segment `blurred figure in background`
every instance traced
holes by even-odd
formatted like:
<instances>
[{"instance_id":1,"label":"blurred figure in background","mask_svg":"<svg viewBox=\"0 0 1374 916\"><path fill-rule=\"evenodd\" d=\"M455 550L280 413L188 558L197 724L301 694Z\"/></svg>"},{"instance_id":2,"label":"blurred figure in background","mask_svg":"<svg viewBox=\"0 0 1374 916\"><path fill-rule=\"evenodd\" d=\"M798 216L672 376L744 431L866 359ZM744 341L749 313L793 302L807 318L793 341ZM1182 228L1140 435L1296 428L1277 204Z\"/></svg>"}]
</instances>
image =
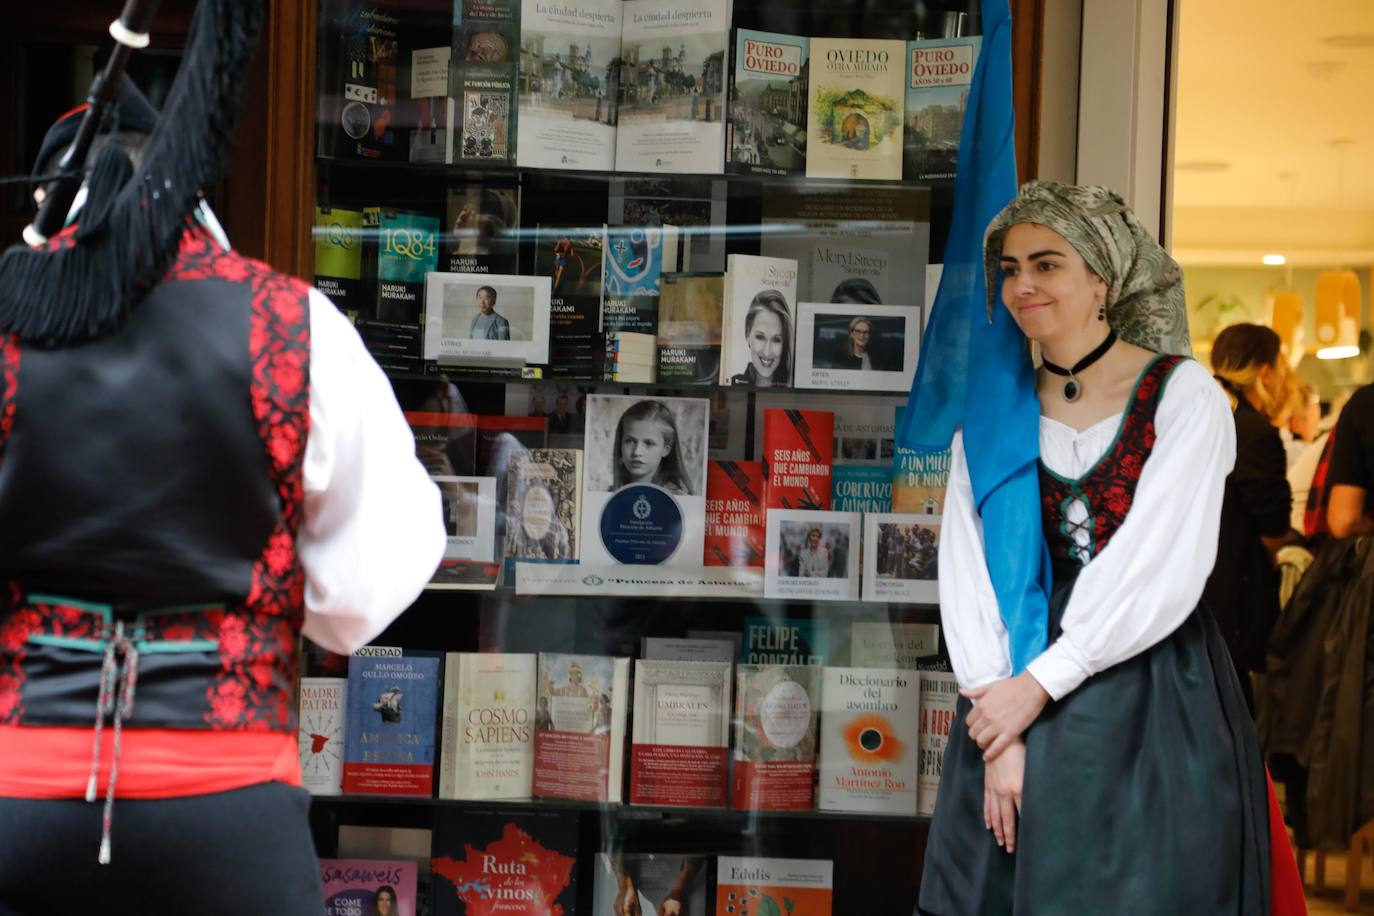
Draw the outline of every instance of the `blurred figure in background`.
<instances>
[{"instance_id":1,"label":"blurred figure in background","mask_svg":"<svg viewBox=\"0 0 1374 916\"><path fill-rule=\"evenodd\" d=\"M1298 541L1290 526L1292 495L1287 478L1285 450L1275 422L1284 411L1289 370L1278 335L1266 326L1241 324L1225 328L1217 337L1210 352L1214 376L1232 401L1236 432L1236 461L1226 481L1216 563L1204 591L1204 600L1211 609L1228 645L1252 714L1254 710L1253 690L1247 672L1263 672L1266 640L1279 614L1279 577L1273 558L1281 546Z\"/></svg>"}]
</instances>

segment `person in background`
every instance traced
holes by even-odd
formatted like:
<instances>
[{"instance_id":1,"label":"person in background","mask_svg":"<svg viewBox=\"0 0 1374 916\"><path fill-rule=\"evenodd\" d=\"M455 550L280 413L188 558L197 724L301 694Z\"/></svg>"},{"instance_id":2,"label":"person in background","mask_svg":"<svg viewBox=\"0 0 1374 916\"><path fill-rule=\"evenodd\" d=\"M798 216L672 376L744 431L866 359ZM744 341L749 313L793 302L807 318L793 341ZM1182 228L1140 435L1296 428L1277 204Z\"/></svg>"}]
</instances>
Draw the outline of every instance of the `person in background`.
<instances>
[{"instance_id":1,"label":"person in background","mask_svg":"<svg viewBox=\"0 0 1374 916\"><path fill-rule=\"evenodd\" d=\"M1287 475L1294 500L1289 526L1300 533L1307 534L1306 518L1309 500L1318 467L1327 451L1333 421L1325 416L1320 398L1314 389L1304 382L1299 382L1294 396L1295 408L1288 427L1291 438L1286 445L1289 465Z\"/></svg>"},{"instance_id":2,"label":"person in background","mask_svg":"<svg viewBox=\"0 0 1374 916\"><path fill-rule=\"evenodd\" d=\"M1320 397L1312 387L1295 374L1289 372L1289 395L1286 422L1280 432L1284 443L1288 467L1290 471L1301 457L1323 433L1322 422L1323 418Z\"/></svg>"},{"instance_id":3,"label":"person in background","mask_svg":"<svg viewBox=\"0 0 1374 916\"><path fill-rule=\"evenodd\" d=\"M1253 690L1247 672L1263 672L1266 640L1279 614L1279 575L1273 558L1281 547L1298 540L1291 530L1292 494L1286 475L1285 451L1275 422L1285 405L1288 368L1279 336L1269 328L1253 324L1239 324L1225 328L1214 341L1211 353L1213 374L1232 402L1236 438L1236 461L1226 480L1216 561L1202 596L1217 620L1240 678L1248 706L1254 711Z\"/></svg>"},{"instance_id":4,"label":"person in background","mask_svg":"<svg viewBox=\"0 0 1374 916\"><path fill-rule=\"evenodd\" d=\"M510 327L507 319L495 311L498 294L494 286L484 285L479 287L475 295L478 312L472 320L469 337L473 339L505 341L510 340Z\"/></svg>"},{"instance_id":5,"label":"person in background","mask_svg":"<svg viewBox=\"0 0 1374 916\"><path fill-rule=\"evenodd\" d=\"M1374 489L1374 385L1368 385L1356 392L1342 411L1333 436L1329 466L1325 483L1327 488L1326 521L1332 538L1374 537L1374 506L1368 497Z\"/></svg>"}]
</instances>

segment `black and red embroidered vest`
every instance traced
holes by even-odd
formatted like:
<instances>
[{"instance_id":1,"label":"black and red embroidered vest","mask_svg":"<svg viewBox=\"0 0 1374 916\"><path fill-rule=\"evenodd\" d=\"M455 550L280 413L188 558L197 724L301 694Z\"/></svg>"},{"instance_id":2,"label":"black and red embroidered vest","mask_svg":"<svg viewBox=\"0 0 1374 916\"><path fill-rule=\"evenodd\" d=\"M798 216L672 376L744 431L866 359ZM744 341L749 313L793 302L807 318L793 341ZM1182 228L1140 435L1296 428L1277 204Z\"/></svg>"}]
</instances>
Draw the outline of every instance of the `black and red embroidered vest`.
<instances>
[{"instance_id":1,"label":"black and red embroidered vest","mask_svg":"<svg viewBox=\"0 0 1374 916\"><path fill-rule=\"evenodd\" d=\"M1145 463L1156 443L1155 416L1168 375L1183 361L1184 356L1159 356L1143 371L1127 405L1116 439L1094 466L1084 476L1071 480L1056 474L1040 462L1039 471L1044 533L1056 569L1080 568L1104 549L1127 516ZM1070 521L1071 506L1080 502L1086 507L1086 517L1080 522Z\"/></svg>"},{"instance_id":2,"label":"black and red embroidered vest","mask_svg":"<svg viewBox=\"0 0 1374 916\"><path fill-rule=\"evenodd\" d=\"M116 334L79 347L45 350L0 340L0 724L90 726L98 705L130 727L290 732L294 727L295 648L302 619L304 576L294 548L303 505L302 465L309 426L309 287L219 246L199 230L187 232L177 263ZM128 705L113 703L122 690Z\"/></svg>"}]
</instances>

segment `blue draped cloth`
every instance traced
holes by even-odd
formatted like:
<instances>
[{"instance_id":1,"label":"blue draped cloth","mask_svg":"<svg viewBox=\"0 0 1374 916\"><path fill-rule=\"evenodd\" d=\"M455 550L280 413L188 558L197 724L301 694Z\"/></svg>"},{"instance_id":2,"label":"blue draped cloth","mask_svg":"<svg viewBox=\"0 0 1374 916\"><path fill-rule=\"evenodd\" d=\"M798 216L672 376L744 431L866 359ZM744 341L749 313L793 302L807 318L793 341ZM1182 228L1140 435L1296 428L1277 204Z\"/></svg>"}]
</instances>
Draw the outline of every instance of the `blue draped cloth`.
<instances>
[{"instance_id":1,"label":"blue draped cloth","mask_svg":"<svg viewBox=\"0 0 1374 916\"><path fill-rule=\"evenodd\" d=\"M959 151L953 214L941 281L921 348L921 356L901 428L895 432L901 445L924 452L948 449L955 431L961 427L975 504L982 519L987 566L1009 639L1013 673L1019 673L1047 647L1048 595L1052 584L1049 555L1043 536L1037 468L1039 453L1039 411L1034 372L1026 341L1006 309L998 306L988 322L983 246L985 228L1017 194L1012 91L1011 21L1008 0L981 0L984 35L971 86Z\"/></svg>"}]
</instances>

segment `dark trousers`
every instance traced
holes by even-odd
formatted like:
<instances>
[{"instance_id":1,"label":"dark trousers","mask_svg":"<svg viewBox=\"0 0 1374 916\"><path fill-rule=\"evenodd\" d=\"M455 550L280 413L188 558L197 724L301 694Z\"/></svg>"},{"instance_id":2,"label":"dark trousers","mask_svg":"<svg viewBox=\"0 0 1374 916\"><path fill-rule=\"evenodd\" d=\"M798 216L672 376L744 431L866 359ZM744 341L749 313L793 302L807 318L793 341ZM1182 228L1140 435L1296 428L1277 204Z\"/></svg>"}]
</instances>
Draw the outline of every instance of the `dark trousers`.
<instances>
[{"instance_id":1,"label":"dark trousers","mask_svg":"<svg viewBox=\"0 0 1374 916\"><path fill-rule=\"evenodd\" d=\"M111 864L98 865L102 805L81 800L41 801L0 797L0 916L59 916L100 913L152 916L241 916L248 913L324 916L323 893L308 821L309 794L277 782L227 792L169 800L117 800L114 807Z\"/></svg>"}]
</instances>

